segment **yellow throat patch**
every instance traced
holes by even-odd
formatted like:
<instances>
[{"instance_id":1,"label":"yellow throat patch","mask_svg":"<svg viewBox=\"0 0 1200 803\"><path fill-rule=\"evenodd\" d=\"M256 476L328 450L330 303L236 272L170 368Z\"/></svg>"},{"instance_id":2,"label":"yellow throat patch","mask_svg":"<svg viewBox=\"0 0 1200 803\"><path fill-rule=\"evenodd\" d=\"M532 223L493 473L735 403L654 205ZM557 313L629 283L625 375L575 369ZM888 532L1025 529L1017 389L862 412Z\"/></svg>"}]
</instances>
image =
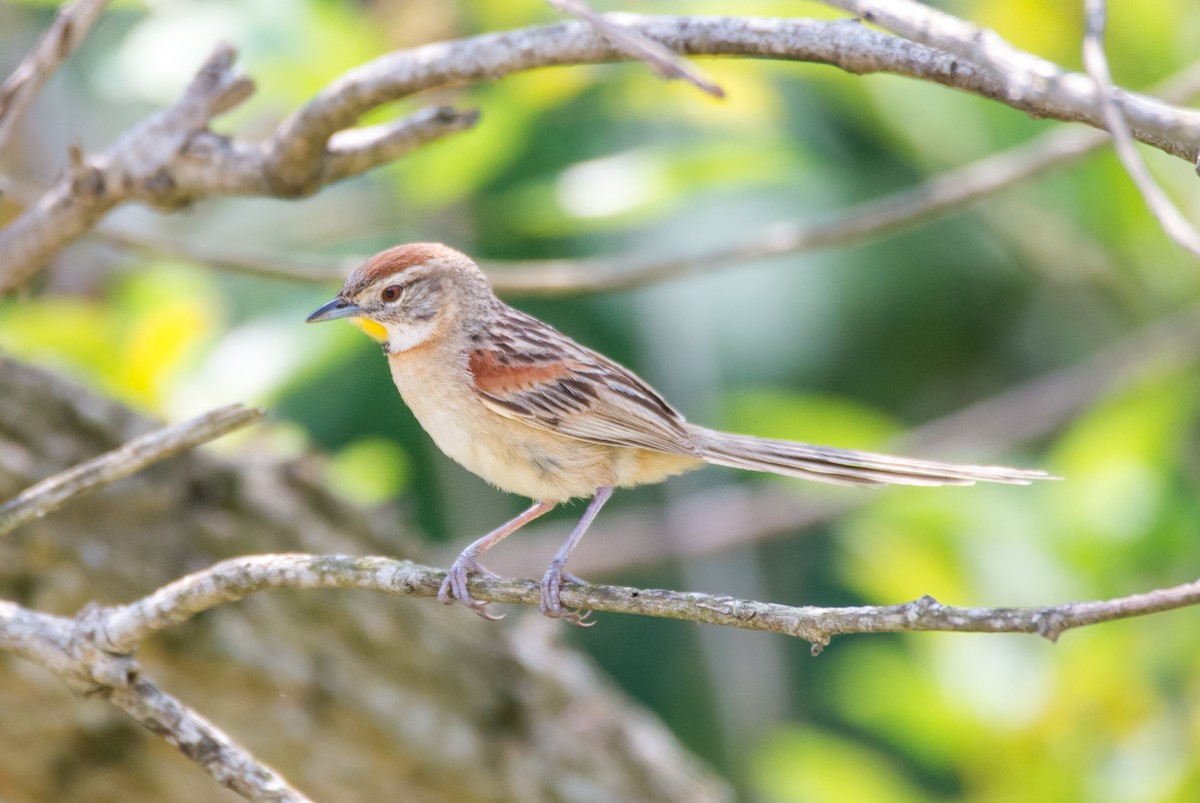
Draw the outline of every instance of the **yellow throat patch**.
<instances>
[{"instance_id":1,"label":"yellow throat patch","mask_svg":"<svg viewBox=\"0 0 1200 803\"><path fill-rule=\"evenodd\" d=\"M388 339L388 331L384 326L372 320L361 317L350 317L349 322L358 328L374 340L385 343Z\"/></svg>"}]
</instances>

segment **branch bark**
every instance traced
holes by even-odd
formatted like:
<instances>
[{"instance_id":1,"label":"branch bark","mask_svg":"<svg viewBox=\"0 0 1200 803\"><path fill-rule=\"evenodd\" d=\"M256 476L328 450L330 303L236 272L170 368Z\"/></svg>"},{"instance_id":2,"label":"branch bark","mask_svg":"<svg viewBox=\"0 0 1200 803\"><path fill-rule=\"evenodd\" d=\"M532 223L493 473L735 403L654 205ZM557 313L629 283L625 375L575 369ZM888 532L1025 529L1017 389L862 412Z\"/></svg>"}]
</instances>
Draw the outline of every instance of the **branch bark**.
<instances>
[{"instance_id":1,"label":"branch bark","mask_svg":"<svg viewBox=\"0 0 1200 803\"><path fill-rule=\"evenodd\" d=\"M276 183L268 171L271 154L260 145L242 143L209 131L210 121L244 102L254 91L253 83L234 68L235 50L225 44L219 45L188 86L178 102L129 130L105 153L91 157L72 149L65 174L47 193L0 232L0 294L14 290L29 280L57 251L83 234L119 205L136 200L163 211L179 210L201 199L224 195L270 195ZM310 193L330 182L342 180L391 160L436 139L474 126L478 114L445 108L425 109L401 120L346 132L329 132L313 156L311 181L303 193Z\"/></svg>"},{"instance_id":2,"label":"branch bark","mask_svg":"<svg viewBox=\"0 0 1200 803\"><path fill-rule=\"evenodd\" d=\"M36 484L0 506L0 537L28 522L41 517L60 507L81 494L131 475L154 463L212 440L261 419L264 410L234 404L212 411L189 421L163 428L139 437L106 454L83 463Z\"/></svg>"},{"instance_id":3,"label":"branch bark","mask_svg":"<svg viewBox=\"0 0 1200 803\"><path fill-rule=\"evenodd\" d=\"M575 583L563 588L563 603L570 608L651 616L796 636L812 643L814 656L836 635L925 631L1037 634L1053 641L1070 629L1192 606L1200 603L1200 580L1173 587L1112 599L1030 608L971 608L943 605L928 595L900 605L840 607L791 606L703 593ZM104 653L128 654L147 638L200 613L263 591L285 589L342 589L371 591L395 596L435 598L446 574L443 570L391 558L338 555L273 554L237 557L184 577L131 604L109 609L87 609L83 615L88 627L80 629ZM537 606L540 600L538 581L475 576L470 581L471 596L482 601Z\"/></svg>"},{"instance_id":4,"label":"branch bark","mask_svg":"<svg viewBox=\"0 0 1200 803\"><path fill-rule=\"evenodd\" d=\"M107 0L76 0L59 10L53 25L40 39L34 48L0 87L0 150L8 142L20 121L45 83L81 43L107 4Z\"/></svg>"},{"instance_id":5,"label":"branch bark","mask_svg":"<svg viewBox=\"0 0 1200 803\"><path fill-rule=\"evenodd\" d=\"M718 99L726 97L724 90L699 70L665 46L637 32L610 21L603 15L597 13L582 0L547 0L551 5L584 21L632 58L641 60L658 76L665 79L682 79L692 84L704 92Z\"/></svg>"},{"instance_id":6,"label":"branch bark","mask_svg":"<svg viewBox=\"0 0 1200 803\"><path fill-rule=\"evenodd\" d=\"M1084 122L1097 128L1108 129L1103 109L1103 95L1089 76L1066 71L1054 64L1013 46L996 33L914 0L822 0L825 4L839 8L915 42L940 50L974 64L1000 82L1000 92L992 98L1035 115ZM1200 116L1193 113L1178 115L1178 110L1153 98L1135 93L1123 93L1123 104L1135 138L1195 163L1200 131ZM1042 115L1038 109L1054 109L1051 115ZM1176 145L1188 142L1187 148L1175 150Z\"/></svg>"},{"instance_id":7,"label":"branch bark","mask_svg":"<svg viewBox=\"0 0 1200 803\"><path fill-rule=\"evenodd\" d=\"M93 630L100 610L90 606L74 620L33 611L0 599L0 650L8 651L52 671L81 695L104 697L213 776L216 781L247 799L277 803L307 803L308 798L290 786L277 772L260 762L200 715L171 697L143 675L131 655L116 655L97 648Z\"/></svg>"},{"instance_id":8,"label":"branch bark","mask_svg":"<svg viewBox=\"0 0 1200 803\"><path fill-rule=\"evenodd\" d=\"M351 130L363 115L379 106L432 89L500 78L513 73L548 66L604 63L628 59L625 51L583 23L564 23L434 44L386 55L344 74L285 121L265 144L249 144L214 135L206 129L210 119L246 99L251 84L232 70L232 49L220 48L176 106L133 129L102 157L76 158L63 179L41 200L0 234L0 292L12 291L39 270L56 250L77 237L119 203L137 199L167 210L222 193L297 197L314 192L327 182L395 158L406 149L471 126L474 113L429 112L383 129ZM1033 115L1105 127L1102 100L1090 78L1052 67L1024 68L1039 61L1010 47L1007 62L988 49L988 66L979 66L962 53L984 58L955 36L924 37L957 49L958 55L877 31L854 21L826 22L798 19L652 17L609 14L610 22L686 55L725 55L823 63L857 74L888 72L939 83L1002 102ZM1194 163L1200 150L1200 112L1176 108L1136 93L1124 93L1123 106L1135 138ZM1038 78L1027 91L1014 92L1014 78L997 70L1011 67Z\"/></svg>"}]
</instances>

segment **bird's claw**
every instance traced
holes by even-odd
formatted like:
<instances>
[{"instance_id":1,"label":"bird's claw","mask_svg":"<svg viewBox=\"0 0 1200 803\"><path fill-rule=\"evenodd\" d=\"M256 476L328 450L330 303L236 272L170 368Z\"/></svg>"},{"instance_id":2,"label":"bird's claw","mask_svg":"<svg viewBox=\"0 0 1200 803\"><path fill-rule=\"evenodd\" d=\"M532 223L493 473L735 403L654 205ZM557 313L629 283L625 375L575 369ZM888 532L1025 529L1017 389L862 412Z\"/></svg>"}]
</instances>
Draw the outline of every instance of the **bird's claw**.
<instances>
[{"instance_id":1,"label":"bird's claw","mask_svg":"<svg viewBox=\"0 0 1200 803\"><path fill-rule=\"evenodd\" d=\"M460 602L470 610L486 620L497 621L505 616L492 614L488 609L489 602L474 599L469 593L468 584L469 575L477 574L489 577L497 577L497 575L479 564L474 556L464 553L457 558L448 571L438 593L438 599L448 605Z\"/></svg>"},{"instance_id":2,"label":"bird's claw","mask_svg":"<svg viewBox=\"0 0 1200 803\"><path fill-rule=\"evenodd\" d=\"M561 601L561 588L563 583L584 584L584 580L563 571L561 564L552 563L542 580L540 586L541 595L539 607L543 614L552 618L559 618L577 627L592 627L595 621L587 621L593 612L589 610L583 611L565 608Z\"/></svg>"}]
</instances>

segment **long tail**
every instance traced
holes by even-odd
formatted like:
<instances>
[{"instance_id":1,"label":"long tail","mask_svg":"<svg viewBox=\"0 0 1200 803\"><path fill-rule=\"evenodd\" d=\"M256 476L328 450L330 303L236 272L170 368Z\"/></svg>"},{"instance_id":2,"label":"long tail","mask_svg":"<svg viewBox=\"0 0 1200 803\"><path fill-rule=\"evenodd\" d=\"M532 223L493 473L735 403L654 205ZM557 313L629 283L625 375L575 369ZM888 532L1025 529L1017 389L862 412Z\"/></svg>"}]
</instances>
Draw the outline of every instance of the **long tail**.
<instances>
[{"instance_id":1,"label":"long tail","mask_svg":"<svg viewBox=\"0 0 1200 803\"><path fill-rule=\"evenodd\" d=\"M951 485L971 485L978 481L1026 485L1036 480L1056 478L1042 471L992 466L960 465L912 459L720 432L696 427L696 433L704 448L703 459L713 464L764 472L841 485L872 486L895 484L928 486Z\"/></svg>"}]
</instances>

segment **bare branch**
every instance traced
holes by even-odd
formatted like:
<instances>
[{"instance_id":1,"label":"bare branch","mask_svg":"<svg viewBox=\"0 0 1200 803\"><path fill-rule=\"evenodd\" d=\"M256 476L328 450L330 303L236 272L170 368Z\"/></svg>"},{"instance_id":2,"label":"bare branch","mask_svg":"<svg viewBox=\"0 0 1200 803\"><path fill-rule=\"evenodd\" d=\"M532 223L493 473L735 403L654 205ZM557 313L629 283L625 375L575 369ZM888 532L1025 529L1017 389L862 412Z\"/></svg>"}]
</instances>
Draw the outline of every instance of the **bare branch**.
<instances>
[{"instance_id":1,"label":"bare branch","mask_svg":"<svg viewBox=\"0 0 1200 803\"><path fill-rule=\"evenodd\" d=\"M1000 101L1040 117L1082 122L1102 129L1103 116L1093 82L1085 76L1053 68L1045 77L1046 92L1012 95L1005 75L950 53L870 29L854 21L825 22L805 19L696 17L682 18L611 14L608 19L655 41L668 42L679 52L691 55L730 55L823 63L857 74L889 72L939 83ZM285 121L273 138L270 174L283 183L278 192L299 191L311 184L322 145L334 132L353 125L358 118L378 105L433 88L496 78L538 67L612 62L626 59L623 51L582 23L564 23L434 44L389 54L350 71ZM1138 139L1193 162L1200 147L1200 114L1131 93L1126 108Z\"/></svg>"},{"instance_id":2,"label":"bare branch","mask_svg":"<svg viewBox=\"0 0 1200 803\"><path fill-rule=\"evenodd\" d=\"M394 558L280 554L238 557L180 579L127 606L107 609L88 607L76 621L29 611L12 603L0 602L0 649L12 651L54 671L75 686L101 693L210 772L217 780L252 800L305 800L270 769L246 753L214 727L143 678L128 655L143 639L201 612L270 589L345 588L412 597L436 597L445 572ZM834 608L810 606L795 607L700 593L572 583L563 589L564 604L581 609L636 614L779 633L806 639L816 655L838 634L930 631L1038 634L1051 640L1075 628L1200 604L1200 581L1174 587L1112 599L1032 608L967 608L942 605L929 596L901 605ZM537 581L478 577L471 580L471 593L479 600L537 606L540 593Z\"/></svg>"},{"instance_id":3,"label":"bare branch","mask_svg":"<svg viewBox=\"0 0 1200 803\"><path fill-rule=\"evenodd\" d=\"M233 50L221 45L209 59L174 106L152 116L125 134L103 156L88 158L74 150L63 178L33 206L27 209L0 233L0 294L17 288L32 276L59 248L84 233L116 205L135 198L160 207L178 206L186 201L173 191L173 182L166 167L214 117L245 99L253 90L253 84L232 69Z\"/></svg>"},{"instance_id":4,"label":"bare branch","mask_svg":"<svg viewBox=\"0 0 1200 803\"><path fill-rule=\"evenodd\" d=\"M441 605L393 605L355 594L283 594L220 612L224 624L154 645L154 659L175 677L199 680L187 690L188 703L207 714L235 738L273 745L271 760L322 799L344 799L344 775L332 780L347 752L361 748L354 788L371 799L392 800L398 789L429 800L568 798L579 795L578 778L586 777L585 797L620 800L728 800L731 793L677 746L658 720L636 709L556 637L554 623L535 616L521 628L448 627ZM416 549L402 521L389 514L374 515L341 501L302 463L265 461L249 466L210 455L201 461L185 455L144 473L137 487L123 482L65 509L55 525L39 527L39 560L55 564L54 583L38 585L39 606L64 610L79 608L81 590L115 600L157 577L177 577L178 565L207 566L249 538L267 551L295 549L319 553L356 550L355 543L404 555ZM31 483L51 465L68 465L86 458L99 442L116 445L146 430L151 422L108 399L0 354L0 428L8 435L0 481L7 488ZM64 648L58 671L78 692L95 695L134 681L132 658L100 649L104 609L87 607L77 620L59 620ZM0 602L0 650L36 660L26 638L42 614L6 615L17 607ZM261 688L282 682L288 689L287 728L262 716ZM22 694L22 668L0 657L14 683L7 697ZM25 729L0 728L9 743L43 727L33 722ZM195 668L211 658L222 665L220 681ZM106 544L104 561L80 546L81 538ZM226 625L267 637L228 641ZM580 752L572 747L591 739L609 745L604 751ZM48 768L43 788L62 790ZM334 741L314 752L313 737ZM139 751L120 764L134 770ZM337 717L322 700L336 699ZM519 723L537 720L534 732ZM513 698L516 685L528 692Z\"/></svg>"},{"instance_id":5,"label":"bare branch","mask_svg":"<svg viewBox=\"0 0 1200 803\"><path fill-rule=\"evenodd\" d=\"M283 777L253 756L193 710L171 697L142 675L131 656L110 654L96 647L93 629L103 609L89 607L75 620L29 610L14 603L0 600L0 650L11 652L55 673L78 693L103 696L149 730L157 734L214 777L221 784L250 800L284 803L305 803L309 799L290 786Z\"/></svg>"},{"instance_id":6,"label":"bare branch","mask_svg":"<svg viewBox=\"0 0 1200 803\"><path fill-rule=\"evenodd\" d=\"M1200 256L1200 235L1154 180L1145 163L1137 152L1127 119L1121 108L1123 100L1113 85L1103 43L1107 15L1106 0L1085 0L1087 12L1087 23L1083 46L1084 64L1100 95L1106 124L1112 136L1116 152L1122 164L1164 230L1172 239L1195 255Z\"/></svg>"},{"instance_id":7,"label":"bare branch","mask_svg":"<svg viewBox=\"0 0 1200 803\"><path fill-rule=\"evenodd\" d=\"M977 26L914 0L821 0L827 4L847 11L909 39L967 60L1002 83L1001 92L993 98L1041 117L1038 108L1054 108L1053 118L1080 121L1099 128L1106 128L1101 94L1088 76L1068 72L1045 60L1016 48L993 31ZM1173 153L1195 164L1200 132L1200 114L1179 115L1175 109L1155 99L1134 93L1126 93L1122 100L1134 135L1139 140L1160 147L1167 142L1190 143L1187 148Z\"/></svg>"},{"instance_id":8,"label":"bare branch","mask_svg":"<svg viewBox=\"0 0 1200 803\"><path fill-rule=\"evenodd\" d=\"M497 78L543 66L613 62L627 58L626 53L583 23L564 23L423 46L383 56L343 75L283 123L267 144L251 146L207 133L208 120L245 98L251 85L231 70L232 50L221 48L176 106L134 128L101 158L78 157L64 180L0 234L0 293L14 289L34 274L58 248L77 237L118 203L136 199L169 210L215 194L253 194L295 197L315 192L331 177L331 139L377 107L426 90ZM1085 76L1057 71L1044 92L1013 95L1005 77L957 56L845 21L831 23L803 19L685 18L609 15L609 21L690 55L729 55L824 63L855 73L890 72L946 85L998 100L1038 116L1105 126L1094 83ZM1193 162L1200 149L1200 114L1127 92L1124 105L1136 138ZM397 155L392 143L406 137L376 130L354 145L379 157ZM468 123L461 117L447 121L442 132L426 131L415 143L461 129Z\"/></svg>"},{"instance_id":9,"label":"bare branch","mask_svg":"<svg viewBox=\"0 0 1200 803\"><path fill-rule=\"evenodd\" d=\"M0 148L4 147L23 116L45 83L65 60L76 50L107 4L107 0L76 0L59 11L53 24L32 50L0 87Z\"/></svg>"},{"instance_id":10,"label":"bare branch","mask_svg":"<svg viewBox=\"0 0 1200 803\"><path fill-rule=\"evenodd\" d=\"M206 771L220 784L249 800L276 803L310 803L310 799L294 788L278 772L253 756L222 731L199 714L174 698L145 677L135 677L130 682L105 689L105 695L110 702L152 732L173 746L183 755Z\"/></svg>"},{"instance_id":11,"label":"bare branch","mask_svg":"<svg viewBox=\"0 0 1200 803\"><path fill-rule=\"evenodd\" d=\"M807 224L780 223L754 233L741 243L703 253L649 261L629 257L487 263L483 265L495 290L502 293L548 296L627 289L675 278L702 274L732 265L780 255L811 252L861 242L963 210L966 205L1090 153L1110 141L1104 132L1075 129L1055 129L1029 142L930 178L922 184L842 210L836 218ZM120 246L180 257L231 272L305 282L343 281L349 266L361 262L367 255L345 258L339 266L329 267L311 259L236 251L224 246L155 240L109 227L97 229L96 236ZM1200 90L1200 68L1189 73L1192 93Z\"/></svg>"},{"instance_id":12,"label":"bare branch","mask_svg":"<svg viewBox=\"0 0 1200 803\"><path fill-rule=\"evenodd\" d=\"M223 243L217 244L152 237L105 223L89 235L118 247L152 255L167 255L232 273L298 282L324 283L344 281L349 271L365 257L338 258L336 265L331 266L328 259L322 260L307 256L287 255L237 250Z\"/></svg>"},{"instance_id":13,"label":"bare branch","mask_svg":"<svg viewBox=\"0 0 1200 803\"><path fill-rule=\"evenodd\" d=\"M753 234L738 244L695 255L648 261L627 257L492 263L484 266L494 287L501 292L528 295L558 295L632 288L676 277L701 274L746 261L831 248L864 241L963 210L966 205L1092 153L1110 141L1105 131L1056 128L1020 145L934 176L922 184L842 210L836 218L807 224L779 223ZM97 236L125 247L176 256L233 272L304 282L343 281L348 269L367 256L345 258L335 268L320 262L288 256L234 251L227 247L154 240L105 226L96 230ZM1200 92L1200 63L1194 63L1162 83L1155 91L1172 103L1183 103Z\"/></svg>"},{"instance_id":14,"label":"bare branch","mask_svg":"<svg viewBox=\"0 0 1200 803\"><path fill-rule=\"evenodd\" d=\"M701 593L573 583L563 588L563 603L571 608L651 616L780 633L803 638L819 650L836 634L924 631L1036 633L1052 640L1069 629L1200 604L1199 582L1114 599L1032 608L964 608L943 605L927 596L903 605L834 608L809 606L796 607ZM147 637L196 614L264 590L334 588L366 590L398 596L436 597L446 572L392 558L327 555L278 554L238 557L175 581L131 605L88 612L95 622L92 634L101 650L118 653L130 650ZM537 581L473 576L470 583L471 595L483 601L538 606L540 591Z\"/></svg>"},{"instance_id":15,"label":"bare branch","mask_svg":"<svg viewBox=\"0 0 1200 803\"><path fill-rule=\"evenodd\" d=\"M217 438L260 419L264 413L261 409L236 404L216 409L191 420L157 430L133 439L119 448L53 476L27 489L0 506L0 537L29 522L57 509L77 496L133 474L154 463Z\"/></svg>"},{"instance_id":16,"label":"bare branch","mask_svg":"<svg viewBox=\"0 0 1200 803\"><path fill-rule=\"evenodd\" d=\"M323 179L326 183L332 183L363 172L396 159L442 137L472 128L478 122L479 114L476 110L461 111L444 106L425 109L407 118L366 128L350 129L333 134L328 144L328 161Z\"/></svg>"},{"instance_id":17,"label":"bare branch","mask_svg":"<svg viewBox=\"0 0 1200 803\"><path fill-rule=\"evenodd\" d=\"M266 174L266 155L262 147L234 141L208 131L209 121L248 99L254 85L233 68L233 49L223 44L214 52L173 107L152 116L126 133L104 154L89 157L73 150L65 175L36 203L30 206L0 234L0 294L18 288L43 266L58 249L90 229L117 205L138 200L163 210L180 209L202 198L221 195L271 195L272 182ZM474 112L458 112L443 107L419 112L404 120L343 134L322 145L311 190L384 163L433 140L472 127L479 116Z\"/></svg>"},{"instance_id":18,"label":"bare branch","mask_svg":"<svg viewBox=\"0 0 1200 803\"><path fill-rule=\"evenodd\" d=\"M713 97L725 98L725 91L703 73L662 44L635 31L612 22L596 12L582 0L547 0L550 4L585 21L633 58L643 61L658 76L665 79L683 79Z\"/></svg>"}]
</instances>

